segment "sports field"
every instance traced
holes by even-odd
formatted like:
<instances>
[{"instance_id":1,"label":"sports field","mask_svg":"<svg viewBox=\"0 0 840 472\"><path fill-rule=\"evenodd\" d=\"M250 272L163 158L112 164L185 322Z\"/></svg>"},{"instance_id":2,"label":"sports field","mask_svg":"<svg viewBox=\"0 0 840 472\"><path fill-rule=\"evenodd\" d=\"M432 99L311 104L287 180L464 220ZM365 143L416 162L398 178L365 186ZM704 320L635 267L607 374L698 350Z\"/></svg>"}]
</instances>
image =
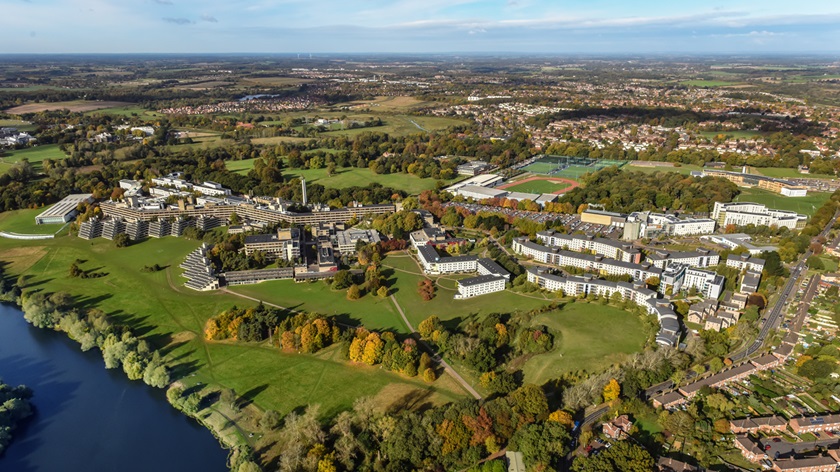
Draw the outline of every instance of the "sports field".
<instances>
[{"instance_id":1,"label":"sports field","mask_svg":"<svg viewBox=\"0 0 840 472\"><path fill-rule=\"evenodd\" d=\"M573 179L578 179L585 174L595 172L606 167L613 166L621 167L627 164L629 161L619 160L595 159L580 157L558 156L545 156L523 168L523 170L533 173Z\"/></svg>"},{"instance_id":2,"label":"sports field","mask_svg":"<svg viewBox=\"0 0 840 472\"><path fill-rule=\"evenodd\" d=\"M36 172L43 172L43 167L42 162L46 159L59 160L64 159L68 156L60 150L58 144L51 144L37 146L20 150L7 152L3 157L0 157L0 172L4 172L10 168L16 163L24 159L28 160Z\"/></svg>"},{"instance_id":3,"label":"sports field","mask_svg":"<svg viewBox=\"0 0 840 472\"><path fill-rule=\"evenodd\" d=\"M554 194L566 193L579 184L574 181L566 179L560 179L536 177L524 179L497 187L497 188L516 192L520 192L541 194L545 193Z\"/></svg>"},{"instance_id":4,"label":"sports field","mask_svg":"<svg viewBox=\"0 0 840 472\"><path fill-rule=\"evenodd\" d=\"M539 315L533 321L534 325L544 325L561 334L555 339L555 349L549 353L533 356L523 366L525 381L540 385L551 379L558 378L564 373L583 369L592 372L622 361L628 354L640 351L646 341L643 323L638 316L611 306L604 306L597 303L585 303L577 302L568 304L559 310Z\"/></svg>"},{"instance_id":5,"label":"sports field","mask_svg":"<svg viewBox=\"0 0 840 472\"><path fill-rule=\"evenodd\" d=\"M808 192L807 196L803 197L788 197L761 189L753 188L742 188L740 194L736 197L735 201L748 202L753 202L766 205L770 208L793 211L810 216L831 197L831 193L827 192Z\"/></svg>"},{"instance_id":6,"label":"sports field","mask_svg":"<svg viewBox=\"0 0 840 472\"><path fill-rule=\"evenodd\" d=\"M283 414L310 404L321 404L321 415L330 416L350 407L356 398L368 395L380 397L383 407L413 392L429 396L429 402L436 403L461 398L461 391L446 375L430 386L419 379L406 377L375 368L354 366L342 360L335 349L312 355L287 354L267 344L207 342L203 337L203 329L207 319L233 306L253 306L254 302L222 292L195 292L184 287L177 266L200 242L178 238L151 239L118 250L112 242L104 239L86 241L75 237L63 236L49 241L13 241L0 238L0 263L9 263L6 269L14 281L21 273L29 276L27 284L30 290L67 291L75 296L81 309L97 307L125 322L157 348L164 348L165 359L176 366L176 372L188 386L202 383L214 388L234 388L238 395L248 395L260 408L277 410ZM108 273L103 278L79 279L67 276L70 264L77 259L82 259L82 269ZM140 272L143 265L159 264L167 269L152 273Z\"/></svg>"},{"instance_id":7,"label":"sports field","mask_svg":"<svg viewBox=\"0 0 840 472\"><path fill-rule=\"evenodd\" d=\"M51 204L40 208L22 210L10 212L0 212L0 231L22 234L53 234L64 226L63 224L36 225L34 220L36 216L50 208Z\"/></svg>"},{"instance_id":8,"label":"sports field","mask_svg":"<svg viewBox=\"0 0 840 472\"><path fill-rule=\"evenodd\" d=\"M770 167L761 167L763 168L752 167L750 169L750 173L755 173L770 177L779 178L801 178L824 179L834 179L839 176L823 174L808 174L800 173L796 168Z\"/></svg>"}]
</instances>

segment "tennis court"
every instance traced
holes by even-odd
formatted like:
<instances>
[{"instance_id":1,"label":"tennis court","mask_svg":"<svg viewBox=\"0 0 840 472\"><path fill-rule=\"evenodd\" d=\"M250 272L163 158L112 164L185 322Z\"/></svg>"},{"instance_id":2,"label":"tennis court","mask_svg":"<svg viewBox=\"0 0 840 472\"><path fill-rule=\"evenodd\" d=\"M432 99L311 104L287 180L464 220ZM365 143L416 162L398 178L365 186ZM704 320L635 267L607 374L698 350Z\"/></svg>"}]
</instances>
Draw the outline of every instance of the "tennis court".
<instances>
[{"instance_id":1,"label":"tennis court","mask_svg":"<svg viewBox=\"0 0 840 472\"><path fill-rule=\"evenodd\" d=\"M559 156L544 156L531 164L523 168L523 170L533 173L574 179L578 179L585 174L595 172L609 166L623 167L629 161L602 159L595 159L583 157Z\"/></svg>"}]
</instances>

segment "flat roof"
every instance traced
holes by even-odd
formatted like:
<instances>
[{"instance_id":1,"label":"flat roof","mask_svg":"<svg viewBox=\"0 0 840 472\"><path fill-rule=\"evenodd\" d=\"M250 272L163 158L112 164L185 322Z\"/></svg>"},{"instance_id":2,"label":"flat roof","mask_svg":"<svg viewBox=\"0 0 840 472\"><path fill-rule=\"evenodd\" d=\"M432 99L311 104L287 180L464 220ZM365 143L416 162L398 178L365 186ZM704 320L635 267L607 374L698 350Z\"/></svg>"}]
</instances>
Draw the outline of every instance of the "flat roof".
<instances>
[{"instance_id":1,"label":"flat roof","mask_svg":"<svg viewBox=\"0 0 840 472\"><path fill-rule=\"evenodd\" d=\"M498 280L504 280L504 278L498 275L493 274L491 275L482 275L475 277L464 279L458 281L459 285L464 286L471 286L478 285Z\"/></svg>"},{"instance_id":2,"label":"flat roof","mask_svg":"<svg viewBox=\"0 0 840 472\"><path fill-rule=\"evenodd\" d=\"M61 200L48 209L36 216L36 219L55 217L64 217L73 211L75 211L79 203L85 202L92 198L92 194L71 194Z\"/></svg>"}]
</instances>

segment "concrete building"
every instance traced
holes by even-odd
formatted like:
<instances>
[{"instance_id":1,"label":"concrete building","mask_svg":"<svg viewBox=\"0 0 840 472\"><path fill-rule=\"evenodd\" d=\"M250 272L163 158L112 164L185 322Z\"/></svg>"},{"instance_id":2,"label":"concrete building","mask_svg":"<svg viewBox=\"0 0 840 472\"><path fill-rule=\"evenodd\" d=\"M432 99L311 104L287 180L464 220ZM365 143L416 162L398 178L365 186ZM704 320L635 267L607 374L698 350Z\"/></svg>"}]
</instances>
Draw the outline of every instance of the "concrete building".
<instances>
[{"instance_id":1,"label":"concrete building","mask_svg":"<svg viewBox=\"0 0 840 472\"><path fill-rule=\"evenodd\" d=\"M587 209L581 213L581 222L586 223L591 223L600 224L606 226L614 226L623 228L627 220L627 215L619 213L603 211L601 210Z\"/></svg>"},{"instance_id":2,"label":"concrete building","mask_svg":"<svg viewBox=\"0 0 840 472\"><path fill-rule=\"evenodd\" d=\"M214 271L212 262L206 256L209 246L206 243L189 254L181 265L179 266L185 270L183 276L188 279L185 286L194 290L201 291L215 290L219 288L219 281Z\"/></svg>"},{"instance_id":3,"label":"concrete building","mask_svg":"<svg viewBox=\"0 0 840 472\"><path fill-rule=\"evenodd\" d=\"M726 266L735 268L743 271L744 270L756 272L762 272L766 262L764 259L756 258L752 257L748 254L731 254L727 256L726 262Z\"/></svg>"},{"instance_id":4,"label":"concrete building","mask_svg":"<svg viewBox=\"0 0 840 472\"><path fill-rule=\"evenodd\" d=\"M628 218L628 222L632 221L641 223L639 232L635 238L647 236L651 231L669 236L684 236L710 234L714 232L716 223L715 220L706 218L693 218L679 219L676 215L648 212L642 212L638 213L632 213Z\"/></svg>"},{"instance_id":5,"label":"concrete building","mask_svg":"<svg viewBox=\"0 0 840 472\"><path fill-rule=\"evenodd\" d=\"M761 278L761 272L748 271L741 278L740 292L745 293L757 293Z\"/></svg>"},{"instance_id":6,"label":"concrete building","mask_svg":"<svg viewBox=\"0 0 840 472\"><path fill-rule=\"evenodd\" d=\"M480 200L504 197L508 195L508 191L492 188L473 185L468 185L451 192L457 195L462 196L465 198L471 198L476 200Z\"/></svg>"},{"instance_id":7,"label":"concrete building","mask_svg":"<svg viewBox=\"0 0 840 472\"><path fill-rule=\"evenodd\" d=\"M235 271L231 271L220 274L220 276L228 286L238 285L255 284L260 283L265 281L287 279L294 278L294 267L283 267L281 268L272 268L256 270Z\"/></svg>"},{"instance_id":8,"label":"concrete building","mask_svg":"<svg viewBox=\"0 0 840 472\"><path fill-rule=\"evenodd\" d=\"M381 241L379 233L375 230L349 229L351 230L340 231L335 234L335 248L342 254L351 254L355 252L356 245L361 241L365 244L377 243Z\"/></svg>"},{"instance_id":9,"label":"concrete building","mask_svg":"<svg viewBox=\"0 0 840 472\"><path fill-rule=\"evenodd\" d=\"M483 173L490 169L492 166L486 162L480 161L472 161L467 163L459 165L456 169L459 175L475 176Z\"/></svg>"},{"instance_id":10,"label":"concrete building","mask_svg":"<svg viewBox=\"0 0 840 472\"><path fill-rule=\"evenodd\" d=\"M35 217L35 223L39 225L44 224L63 224L73 220L78 213L77 207L83 203L93 203L93 198L92 194L71 194L56 203L46 210Z\"/></svg>"},{"instance_id":11,"label":"concrete building","mask_svg":"<svg viewBox=\"0 0 840 472\"><path fill-rule=\"evenodd\" d=\"M570 234L558 233L552 230L538 232L536 235L538 241L547 246L561 248L578 252L585 251L593 252L596 254L626 262L640 264L642 256L641 252L630 244L606 238L595 237L590 235Z\"/></svg>"},{"instance_id":12,"label":"concrete building","mask_svg":"<svg viewBox=\"0 0 840 472\"><path fill-rule=\"evenodd\" d=\"M789 211L771 209L762 204L746 202L738 202L728 203L715 202L712 217L721 229L729 225L742 226L752 225L759 226L765 226L786 227L790 229L803 229L809 217Z\"/></svg>"},{"instance_id":13,"label":"concrete building","mask_svg":"<svg viewBox=\"0 0 840 472\"><path fill-rule=\"evenodd\" d=\"M702 248L695 251L681 251L655 250L649 251L645 258L653 264L653 265L662 269L666 269L671 264L679 264L694 267L703 268L717 266L720 261L720 257L718 253Z\"/></svg>"},{"instance_id":14,"label":"concrete building","mask_svg":"<svg viewBox=\"0 0 840 472\"><path fill-rule=\"evenodd\" d=\"M455 273L476 272L478 265L478 257L470 255L464 256L441 256L433 246L429 245L422 245L417 247L418 258L425 273L438 275L441 274Z\"/></svg>"},{"instance_id":15,"label":"concrete building","mask_svg":"<svg viewBox=\"0 0 840 472\"><path fill-rule=\"evenodd\" d=\"M298 228L279 229L276 234L264 234L245 236L245 254L250 255L257 251L261 251L270 259L280 259L292 261L300 259L303 245L303 232Z\"/></svg>"},{"instance_id":16,"label":"concrete building","mask_svg":"<svg viewBox=\"0 0 840 472\"><path fill-rule=\"evenodd\" d=\"M694 288L706 298L717 299L722 293L724 288L725 278L713 272L692 268L685 265L673 264L668 267L662 274L660 282L660 291L663 293L676 293L680 291L687 291Z\"/></svg>"},{"instance_id":17,"label":"concrete building","mask_svg":"<svg viewBox=\"0 0 840 472\"><path fill-rule=\"evenodd\" d=\"M604 297L611 297L616 293L620 294L623 299L631 301L642 307L651 315L656 315L660 325L660 330L656 339L656 343L667 346L675 346L682 330L676 314L667 300L659 299L656 292L646 288L642 283L613 282L589 277L563 276L554 274L543 268L528 267L527 272L527 280L548 291L561 291L568 296L586 296L593 294Z\"/></svg>"},{"instance_id":18,"label":"concrete building","mask_svg":"<svg viewBox=\"0 0 840 472\"><path fill-rule=\"evenodd\" d=\"M649 264L638 264L607 258L603 256L580 253L555 248L551 248L535 243L530 242L527 238L514 238L512 247L515 253L533 258L536 261L563 267L574 267L603 275L628 275L636 280L643 281L651 277L661 277L662 270Z\"/></svg>"},{"instance_id":19,"label":"concrete building","mask_svg":"<svg viewBox=\"0 0 840 472\"><path fill-rule=\"evenodd\" d=\"M454 297L457 299L465 299L486 294L503 291L505 290L506 279L500 275L490 274L459 280L458 283L458 294Z\"/></svg>"},{"instance_id":20,"label":"concrete building","mask_svg":"<svg viewBox=\"0 0 840 472\"><path fill-rule=\"evenodd\" d=\"M737 233L733 234L711 235L702 237L701 239L706 239L716 244L718 244L728 249L735 249L740 246L746 248L751 255L757 255L765 251L775 251L779 248L771 245L763 246L756 246L751 243L752 237L743 233Z\"/></svg>"},{"instance_id":21,"label":"concrete building","mask_svg":"<svg viewBox=\"0 0 840 472\"><path fill-rule=\"evenodd\" d=\"M503 278L509 282L512 274L491 259L487 258L479 258L477 261L477 272L481 275L495 275Z\"/></svg>"}]
</instances>

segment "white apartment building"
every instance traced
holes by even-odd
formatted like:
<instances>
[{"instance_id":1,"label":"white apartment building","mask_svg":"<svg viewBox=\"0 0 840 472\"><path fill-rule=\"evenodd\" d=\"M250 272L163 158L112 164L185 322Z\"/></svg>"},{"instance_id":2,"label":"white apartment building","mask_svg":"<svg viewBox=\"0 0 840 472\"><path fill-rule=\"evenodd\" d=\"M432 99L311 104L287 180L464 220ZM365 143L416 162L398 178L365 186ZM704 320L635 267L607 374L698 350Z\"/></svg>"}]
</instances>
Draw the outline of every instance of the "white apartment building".
<instances>
[{"instance_id":1,"label":"white apartment building","mask_svg":"<svg viewBox=\"0 0 840 472\"><path fill-rule=\"evenodd\" d=\"M546 269L532 268L527 268L527 280L549 291L560 291L569 296L585 296L591 294L610 297L617 292L625 299L629 299L645 309L650 314L656 314L661 327L655 342L661 345L668 346L675 346L678 340L681 329L678 318L668 301L657 298L656 292L648 289L642 284L633 284L622 282L614 282L586 277L569 276L565 277L549 273Z\"/></svg>"},{"instance_id":2,"label":"white apartment building","mask_svg":"<svg viewBox=\"0 0 840 472\"><path fill-rule=\"evenodd\" d=\"M665 270L670 264L680 264L695 267L699 267L704 268L718 265L720 261L720 255L712 251L704 249L699 249L695 251L678 251L654 250L647 254L646 259L651 262L654 266Z\"/></svg>"},{"instance_id":3,"label":"white apartment building","mask_svg":"<svg viewBox=\"0 0 840 472\"><path fill-rule=\"evenodd\" d=\"M736 268L740 270L745 270L756 272L762 272L766 261L763 259L752 257L747 253L745 254L731 254L727 257L726 266Z\"/></svg>"},{"instance_id":4,"label":"white apartment building","mask_svg":"<svg viewBox=\"0 0 840 472\"><path fill-rule=\"evenodd\" d=\"M690 218L682 220L673 215L656 213L649 213L647 219L647 225L661 226L663 233L672 236L681 236L707 234L713 233L715 228L715 220L711 219L700 219Z\"/></svg>"},{"instance_id":5,"label":"white apartment building","mask_svg":"<svg viewBox=\"0 0 840 472\"><path fill-rule=\"evenodd\" d=\"M439 254L433 246L418 246L417 251L418 257L424 270L428 274L441 274L471 272L476 272L478 265L478 257L469 255L465 256L444 257Z\"/></svg>"},{"instance_id":6,"label":"white apartment building","mask_svg":"<svg viewBox=\"0 0 840 472\"><path fill-rule=\"evenodd\" d=\"M799 229L803 228L809 217L790 211L771 209L761 204L746 202L739 202L727 203L715 202L712 217L721 228L731 225L744 226L751 224L757 226L767 226L786 227L792 229Z\"/></svg>"},{"instance_id":7,"label":"white apartment building","mask_svg":"<svg viewBox=\"0 0 840 472\"><path fill-rule=\"evenodd\" d=\"M481 275L479 276L458 281L458 294L454 297L457 299L464 299L496 292L505 291L506 278L496 275Z\"/></svg>"},{"instance_id":8,"label":"white apartment building","mask_svg":"<svg viewBox=\"0 0 840 472\"><path fill-rule=\"evenodd\" d=\"M663 293L676 293L680 291L686 291L694 288L706 298L717 299L722 293L724 289L725 279L724 277L714 272L697 269L675 264L670 266L663 274L660 280L660 291Z\"/></svg>"},{"instance_id":9,"label":"white apartment building","mask_svg":"<svg viewBox=\"0 0 840 472\"><path fill-rule=\"evenodd\" d=\"M638 263L641 262L641 252L628 243L624 243L610 239L578 234L566 234L558 233L552 230L537 232L537 239L546 246L561 248L578 252L585 251L590 251L603 256L626 262Z\"/></svg>"}]
</instances>

